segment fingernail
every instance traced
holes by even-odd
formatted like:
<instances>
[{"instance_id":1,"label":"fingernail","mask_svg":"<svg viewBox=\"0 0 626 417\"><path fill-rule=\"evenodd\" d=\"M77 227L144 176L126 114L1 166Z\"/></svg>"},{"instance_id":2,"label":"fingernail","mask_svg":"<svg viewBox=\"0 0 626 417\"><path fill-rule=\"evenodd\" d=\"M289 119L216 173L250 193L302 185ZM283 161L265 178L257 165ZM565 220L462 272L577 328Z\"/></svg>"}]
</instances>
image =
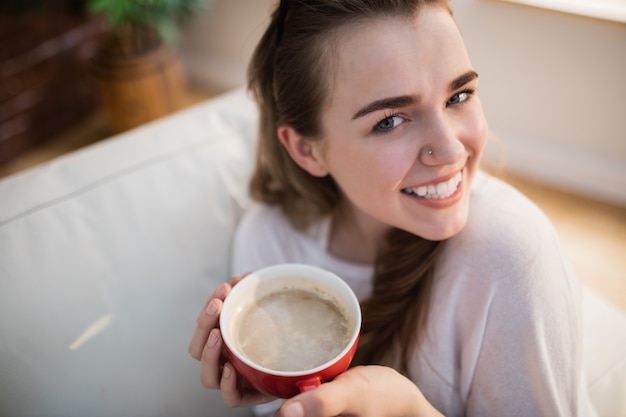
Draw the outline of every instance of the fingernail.
<instances>
[{"instance_id":1,"label":"fingernail","mask_svg":"<svg viewBox=\"0 0 626 417\"><path fill-rule=\"evenodd\" d=\"M208 339L207 343L209 347L213 347L217 344L218 340L217 336L212 332L211 332Z\"/></svg>"},{"instance_id":2,"label":"fingernail","mask_svg":"<svg viewBox=\"0 0 626 417\"><path fill-rule=\"evenodd\" d=\"M228 379L232 375L232 371L230 367L226 365L225 365L223 369L223 377Z\"/></svg>"},{"instance_id":3,"label":"fingernail","mask_svg":"<svg viewBox=\"0 0 626 417\"><path fill-rule=\"evenodd\" d=\"M227 287L225 283L222 283L218 288L215 295L219 298L223 298L226 296L227 288Z\"/></svg>"},{"instance_id":4,"label":"fingernail","mask_svg":"<svg viewBox=\"0 0 626 417\"><path fill-rule=\"evenodd\" d=\"M281 414L285 417L304 417L304 410L302 404L299 402L293 402L286 405L283 410L283 414Z\"/></svg>"},{"instance_id":5,"label":"fingernail","mask_svg":"<svg viewBox=\"0 0 626 417\"><path fill-rule=\"evenodd\" d=\"M216 314L217 310L217 306L216 305L212 300L208 305L206 309L206 313L211 316Z\"/></svg>"}]
</instances>

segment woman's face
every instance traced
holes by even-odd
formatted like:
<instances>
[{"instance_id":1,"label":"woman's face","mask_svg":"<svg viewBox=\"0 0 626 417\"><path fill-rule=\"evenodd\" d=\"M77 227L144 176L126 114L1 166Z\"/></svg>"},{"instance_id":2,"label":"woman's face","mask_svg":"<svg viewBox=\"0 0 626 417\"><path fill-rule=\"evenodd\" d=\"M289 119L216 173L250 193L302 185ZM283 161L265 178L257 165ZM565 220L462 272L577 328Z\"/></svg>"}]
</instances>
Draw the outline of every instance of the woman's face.
<instances>
[{"instance_id":1,"label":"woman's face","mask_svg":"<svg viewBox=\"0 0 626 417\"><path fill-rule=\"evenodd\" d=\"M321 157L325 169L335 180L349 201L355 219L399 228L431 240L446 239L459 232L465 225L469 207L470 185L478 169L487 134L487 127L480 102L476 94L477 76L471 65L458 29L448 12L439 7L427 7L413 21L388 18L358 24L337 36L338 52L333 59L329 101L322 114L324 136L320 142L311 142Z\"/></svg>"}]
</instances>

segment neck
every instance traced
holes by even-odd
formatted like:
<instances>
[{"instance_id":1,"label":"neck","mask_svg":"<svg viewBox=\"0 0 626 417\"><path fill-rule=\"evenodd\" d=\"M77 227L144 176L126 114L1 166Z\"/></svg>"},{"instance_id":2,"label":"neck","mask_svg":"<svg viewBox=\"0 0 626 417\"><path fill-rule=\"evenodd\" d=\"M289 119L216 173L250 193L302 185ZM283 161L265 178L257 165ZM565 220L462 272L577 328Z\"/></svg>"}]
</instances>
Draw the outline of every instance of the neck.
<instances>
[{"instance_id":1,"label":"neck","mask_svg":"<svg viewBox=\"0 0 626 417\"><path fill-rule=\"evenodd\" d=\"M345 199L335 212L333 216L329 246L329 250L332 255L347 261L364 264L373 264L385 242L385 237L389 229L388 225L382 223L359 210Z\"/></svg>"}]
</instances>

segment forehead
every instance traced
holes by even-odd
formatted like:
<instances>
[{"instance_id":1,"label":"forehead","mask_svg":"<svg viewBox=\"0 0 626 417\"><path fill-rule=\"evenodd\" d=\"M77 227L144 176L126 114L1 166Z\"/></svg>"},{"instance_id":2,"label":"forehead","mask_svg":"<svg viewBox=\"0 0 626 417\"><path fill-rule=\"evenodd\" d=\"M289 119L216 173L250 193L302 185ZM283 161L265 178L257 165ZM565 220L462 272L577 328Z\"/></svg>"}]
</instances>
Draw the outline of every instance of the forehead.
<instances>
[{"instance_id":1,"label":"forehead","mask_svg":"<svg viewBox=\"0 0 626 417\"><path fill-rule=\"evenodd\" d=\"M439 85L445 85L471 67L461 36L455 23L448 11L440 7L427 7L414 17L389 17L359 22L338 33L334 40L334 62L330 69L331 75L328 101L329 105L358 106L366 102L388 97L408 94L423 95Z\"/></svg>"}]
</instances>

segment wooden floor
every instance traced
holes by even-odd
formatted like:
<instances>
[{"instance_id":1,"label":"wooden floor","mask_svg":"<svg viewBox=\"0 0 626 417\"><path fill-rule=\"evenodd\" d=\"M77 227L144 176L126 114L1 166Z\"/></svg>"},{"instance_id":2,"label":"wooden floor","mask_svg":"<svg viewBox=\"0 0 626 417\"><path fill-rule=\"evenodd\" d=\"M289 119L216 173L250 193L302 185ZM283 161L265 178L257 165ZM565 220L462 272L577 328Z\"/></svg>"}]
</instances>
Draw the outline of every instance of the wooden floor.
<instances>
[{"instance_id":1,"label":"wooden floor","mask_svg":"<svg viewBox=\"0 0 626 417\"><path fill-rule=\"evenodd\" d=\"M507 180L517 187L539 205L553 222L561 238L566 252L571 259L583 282L626 312L626 208L609 205L518 178L507 176ZM102 139L108 136L107 130L101 114L95 113L86 120L42 146L27 153L8 164L0 167L0 178L23 170ZM189 106L204 100L211 96L204 93L191 93L189 101Z\"/></svg>"}]
</instances>

